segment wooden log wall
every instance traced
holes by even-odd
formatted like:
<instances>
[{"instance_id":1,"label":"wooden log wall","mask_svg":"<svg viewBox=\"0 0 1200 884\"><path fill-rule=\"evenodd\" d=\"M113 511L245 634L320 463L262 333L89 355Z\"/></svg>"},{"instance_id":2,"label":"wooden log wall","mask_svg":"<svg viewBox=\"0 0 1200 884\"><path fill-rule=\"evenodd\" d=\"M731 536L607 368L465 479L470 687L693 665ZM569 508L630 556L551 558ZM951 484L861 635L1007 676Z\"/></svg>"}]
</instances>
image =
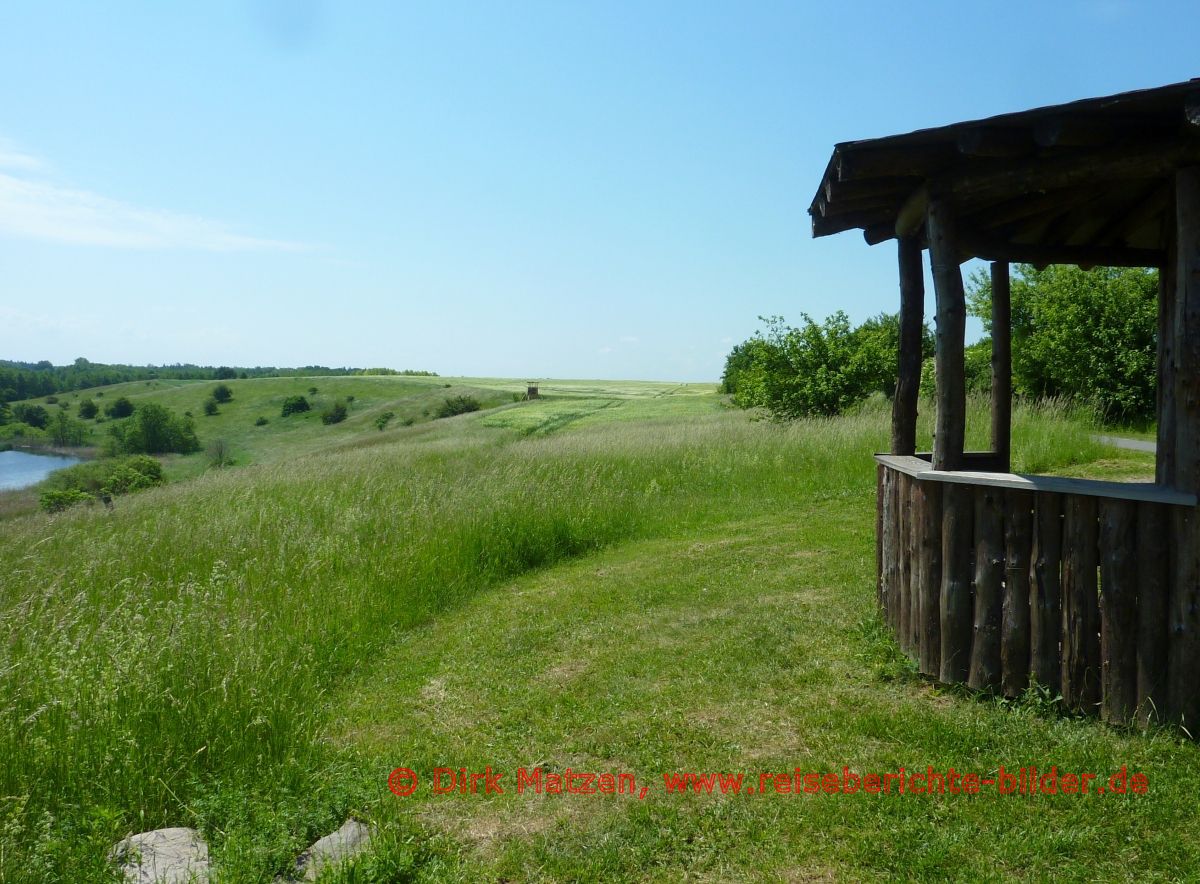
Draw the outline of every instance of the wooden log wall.
<instances>
[{"instance_id":1,"label":"wooden log wall","mask_svg":"<svg viewBox=\"0 0 1200 884\"><path fill-rule=\"evenodd\" d=\"M1145 723L1168 719L1171 598L1169 525L1177 505L919 479L880 463L878 479L878 597L881 613L903 650L926 676L1017 697L1031 685L1044 687L1071 708L1099 715L1113 724Z\"/></svg>"}]
</instances>

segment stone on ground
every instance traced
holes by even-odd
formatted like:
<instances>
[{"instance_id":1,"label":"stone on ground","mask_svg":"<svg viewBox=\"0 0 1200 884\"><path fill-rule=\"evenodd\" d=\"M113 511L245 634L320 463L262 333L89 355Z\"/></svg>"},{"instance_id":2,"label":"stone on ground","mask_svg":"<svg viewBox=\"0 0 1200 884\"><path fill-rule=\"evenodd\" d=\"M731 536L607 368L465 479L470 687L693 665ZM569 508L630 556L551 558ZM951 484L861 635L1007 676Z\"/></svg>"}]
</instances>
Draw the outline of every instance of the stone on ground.
<instances>
[{"instance_id":1,"label":"stone on ground","mask_svg":"<svg viewBox=\"0 0 1200 884\"><path fill-rule=\"evenodd\" d=\"M209 877L208 845L195 829L181 827L161 829L132 835L124 839L113 848L112 855L120 864L125 884L205 884Z\"/></svg>"}]
</instances>

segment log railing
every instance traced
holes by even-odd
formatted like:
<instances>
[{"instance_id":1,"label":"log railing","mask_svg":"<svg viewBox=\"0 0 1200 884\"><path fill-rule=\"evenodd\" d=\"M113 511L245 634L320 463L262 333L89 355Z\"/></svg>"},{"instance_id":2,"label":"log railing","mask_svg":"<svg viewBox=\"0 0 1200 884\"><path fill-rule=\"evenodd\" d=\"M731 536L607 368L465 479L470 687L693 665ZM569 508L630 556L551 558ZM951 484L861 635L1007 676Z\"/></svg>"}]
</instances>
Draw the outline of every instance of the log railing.
<instances>
[{"instance_id":1,"label":"log railing","mask_svg":"<svg viewBox=\"0 0 1200 884\"><path fill-rule=\"evenodd\" d=\"M1155 485L964 471L936 471L922 457L878 455L877 524L877 582L879 607L903 651L916 661L921 672L939 680L1017 696L1034 680L1060 695L1069 707L1099 714L1112 724L1163 718L1170 687L1169 569L1171 509L1196 506L1196 497Z\"/></svg>"}]
</instances>

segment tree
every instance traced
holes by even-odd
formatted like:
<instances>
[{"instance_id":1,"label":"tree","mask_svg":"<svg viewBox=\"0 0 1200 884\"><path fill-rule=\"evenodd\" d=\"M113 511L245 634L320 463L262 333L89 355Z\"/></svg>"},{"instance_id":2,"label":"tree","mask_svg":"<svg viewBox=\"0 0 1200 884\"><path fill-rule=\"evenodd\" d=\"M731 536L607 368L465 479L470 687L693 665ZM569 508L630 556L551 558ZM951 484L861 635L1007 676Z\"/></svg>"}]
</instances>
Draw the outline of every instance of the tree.
<instances>
[{"instance_id":1,"label":"tree","mask_svg":"<svg viewBox=\"0 0 1200 884\"><path fill-rule=\"evenodd\" d=\"M206 416L214 416L218 414L219 410L217 400L214 398L208 398L203 405L203 411Z\"/></svg>"},{"instance_id":2,"label":"tree","mask_svg":"<svg viewBox=\"0 0 1200 884\"><path fill-rule=\"evenodd\" d=\"M339 401L323 411L321 415L322 423L328 425L339 423L345 420L347 416L347 408L344 402Z\"/></svg>"},{"instance_id":3,"label":"tree","mask_svg":"<svg viewBox=\"0 0 1200 884\"><path fill-rule=\"evenodd\" d=\"M48 429L55 445L62 447L82 445L88 432L84 424L71 418L65 411L58 410L50 420Z\"/></svg>"},{"instance_id":4,"label":"tree","mask_svg":"<svg viewBox=\"0 0 1200 884\"><path fill-rule=\"evenodd\" d=\"M286 398L283 403L281 413L281 417L286 417L292 414L306 412L310 410L311 406L307 399L301 395L294 395Z\"/></svg>"},{"instance_id":5,"label":"tree","mask_svg":"<svg viewBox=\"0 0 1200 884\"><path fill-rule=\"evenodd\" d=\"M232 400L233 396L231 388L227 385L222 383L213 388L212 393L212 399L219 403L226 403Z\"/></svg>"},{"instance_id":6,"label":"tree","mask_svg":"<svg viewBox=\"0 0 1200 884\"><path fill-rule=\"evenodd\" d=\"M132 415L135 409L133 403L127 398L123 396L116 399L106 407L105 412L110 418L123 418Z\"/></svg>"},{"instance_id":7,"label":"tree","mask_svg":"<svg viewBox=\"0 0 1200 884\"><path fill-rule=\"evenodd\" d=\"M190 418L178 416L162 405L151 403L146 403L138 408L132 420L112 427L110 431L116 451L120 453L143 453L147 454L173 452L188 453L199 450L200 445Z\"/></svg>"},{"instance_id":8,"label":"tree","mask_svg":"<svg viewBox=\"0 0 1200 884\"><path fill-rule=\"evenodd\" d=\"M444 418L480 410L482 406L473 396L465 395L447 398L442 405L438 407L436 417Z\"/></svg>"},{"instance_id":9,"label":"tree","mask_svg":"<svg viewBox=\"0 0 1200 884\"><path fill-rule=\"evenodd\" d=\"M1052 265L1040 271L1029 265L1018 265L1011 284L1013 390L1033 396L1068 396L1092 402L1111 419L1124 420L1150 417L1154 414L1156 397L1157 271L1129 268L1102 268L1086 271L1072 265ZM991 289L989 276L976 272L968 285L968 308L990 332Z\"/></svg>"},{"instance_id":10,"label":"tree","mask_svg":"<svg viewBox=\"0 0 1200 884\"><path fill-rule=\"evenodd\" d=\"M43 406L24 403L19 403L11 407L14 420L39 429L45 429L49 422L49 414Z\"/></svg>"},{"instance_id":11,"label":"tree","mask_svg":"<svg viewBox=\"0 0 1200 884\"><path fill-rule=\"evenodd\" d=\"M373 424L382 432L395 415L393 411L386 411L376 417Z\"/></svg>"},{"instance_id":12,"label":"tree","mask_svg":"<svg viewBox=\"0 0 1200 884\"><path fill-rule=\"evenodd\" d=\"M88 398L83 400L79 403L78 413L80 418L91 420L95 418L99 412L99 408L92 399Z\"/></svg>"},{"instance_id":13,"label":"tree","mask_svg":"<svg viewBox=\"0 0 1200 884\"><path fill-rule=\"evenodd\" d=\"M225 366L221 366L216 368L213 374L214 379L220 380L233 379L237 377L237 371L231 367Z\"/></svg>"}]
</instances>

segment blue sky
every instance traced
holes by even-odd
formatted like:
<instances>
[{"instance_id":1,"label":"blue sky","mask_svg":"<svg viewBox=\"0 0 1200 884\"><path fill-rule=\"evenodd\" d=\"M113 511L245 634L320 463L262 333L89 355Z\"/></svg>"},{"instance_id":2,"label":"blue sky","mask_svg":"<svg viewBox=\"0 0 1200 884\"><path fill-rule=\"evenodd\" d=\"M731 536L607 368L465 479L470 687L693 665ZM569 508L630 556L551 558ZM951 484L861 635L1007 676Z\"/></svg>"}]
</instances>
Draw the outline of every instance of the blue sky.
<instances>
[{"instance_id":1,"label":"blue sky","mask_svg":"<svg viewBox=\"0 0 1200 884\"><path fill-rule=\"evenodd\" d=\"M163 363L386 366L473 375L713 380L730 346L755 331L759 314L821 317L842 308L856 321L897 306L894 246L867 247L855 231L812 241L806 211L834 143L1197 77L1195 45L1200 13L1193 4L1079 0L1033 3L599 2L379 3L306 0L207 0L203 3L8 3L0 37L0 325L1 358Z\"/></svg>"}]
</instances>

